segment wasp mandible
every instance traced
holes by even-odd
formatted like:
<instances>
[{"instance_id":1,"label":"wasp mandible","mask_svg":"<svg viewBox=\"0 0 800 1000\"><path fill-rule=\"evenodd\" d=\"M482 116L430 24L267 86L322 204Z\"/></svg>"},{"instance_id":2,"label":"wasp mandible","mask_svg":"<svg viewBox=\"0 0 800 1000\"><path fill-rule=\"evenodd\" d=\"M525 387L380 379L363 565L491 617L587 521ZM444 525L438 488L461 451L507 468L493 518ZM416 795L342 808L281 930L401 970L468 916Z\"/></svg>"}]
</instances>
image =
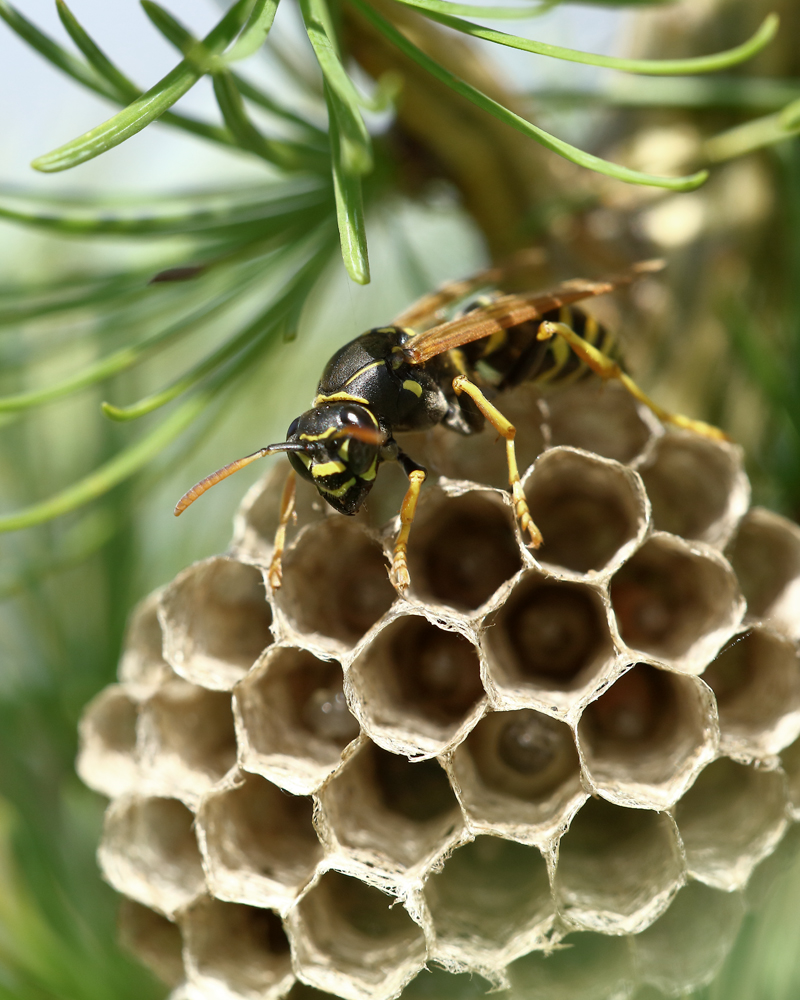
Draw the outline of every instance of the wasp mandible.
<instances>
[{"instance_id":1,"label":"wasp mandible","mask_svg":"<svg viewBox=\"0 0 800 1000\"><path fill-rule=\"evenodd\" d=\"M664 266L662 261L644 261L633 266L627 273L601 281L572 279L542 293L497 294L475 301L453 319L441 323L444 308L503 278L504 268L489 269L463 281L452 282L419 300L387 326L371 329L340 348L326 364L311 408L291 422L284 442L269 445L218 470L190 489L175 506L176 517L213 485L257 459L285 451L293 469L284 491L269 578L273 588L279 587L286 529L294 508L294 473L312 482L320 494L336 511L352 516L364 505L382 462L398 461L410 482L400 509L400 528L394 546L389 578L401 593L410 586L406 548L426 470L403 451L393 436L396 432L423 431L441 424L463 435L475 434L488 422L505 441L509 483L516 516L530 548L539 548L543 539L530 514L517 467L514 427L488 398L523 381L552 384L593 371L605 379L618 379L634 397L666 422L714 439L726 439L722 431L701 421L667 412L646 396L614 359L611 334L574 303L612 291Z\"/></svg>"}]
</instances>

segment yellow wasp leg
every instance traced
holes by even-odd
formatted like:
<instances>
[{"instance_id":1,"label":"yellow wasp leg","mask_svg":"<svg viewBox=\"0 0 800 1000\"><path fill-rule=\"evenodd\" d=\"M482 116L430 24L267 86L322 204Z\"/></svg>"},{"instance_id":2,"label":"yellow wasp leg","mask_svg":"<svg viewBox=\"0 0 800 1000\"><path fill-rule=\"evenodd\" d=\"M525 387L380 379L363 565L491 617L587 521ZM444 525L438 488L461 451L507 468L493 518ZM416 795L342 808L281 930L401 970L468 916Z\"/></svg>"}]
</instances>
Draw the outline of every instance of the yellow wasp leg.
<instances>
[{"instance_id":1,"label":"yellow wasp leg","mask_svg":"<svg viewBox=\"0 0 800 1000\"><path fill-rule=\"evenodd\" d=\"M531 538L530 547L539 548L543 541L541 533L531 517L527 502L522 488L517 464L514 441L516 429L484 395L479 388L464 375L454 377L453 386L457 396L464 392L473 400L483 415L505 440L510 484L516 515L523 533L528 532Z\"/></svg>"},{"instance_id":2,"label":"yellow wasp leg","mask_svg":"<svg viewBox=\"0 0 800 1000\"><path fill-rule=\"evenodd\" d=\"M415 514L420 491L426 477L426 471L418 469L408 472L409 485L401 506L400 517L401 527L394 546L391 568L389 574L391 582L400 592L405 592L410 584L410 578L407 562L407 550L410 531Z\"/></svg>"},{"instance_id":3,"label":"yellow wasp leg","mask_svg":"<svg viewBox=\"0 0 800 1000\"><path fill-rule=\"evenodd\" d=\"M286 532L288 524L295 512L296 484L296 474L292 469L287 476L282 493L279 520L275 535L273 555L270 564L268 576L270 584L273 590L279 589L282 582L282 557L285 546Z\"/></svg>"},{"instance_id":4,"label":"yellow wasp leg","mask_svg":"<svg viewBox=\"0 0 800 1000\"><path fill-rule=\"evenodd\" d=\"M562 337L570 346L578 357L593 371L605 379L617 379L633 397L645 405L663 422L685 429L714 440L731 440L724 432L710 424L665 410L646 395L622 369L619 365L581 337L566 324L546 321L541 323L536 337L540 340L546 340L555 335Z\"/></svg>"}]
</instances>

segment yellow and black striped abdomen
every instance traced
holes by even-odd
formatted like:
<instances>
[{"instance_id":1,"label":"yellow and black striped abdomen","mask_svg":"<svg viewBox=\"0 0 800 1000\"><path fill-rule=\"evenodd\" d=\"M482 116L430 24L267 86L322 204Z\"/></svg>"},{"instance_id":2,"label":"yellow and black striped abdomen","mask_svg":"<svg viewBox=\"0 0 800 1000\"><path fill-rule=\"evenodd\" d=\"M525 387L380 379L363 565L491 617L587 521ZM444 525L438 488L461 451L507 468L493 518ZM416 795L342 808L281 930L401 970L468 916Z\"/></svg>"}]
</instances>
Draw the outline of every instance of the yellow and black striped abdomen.
<instances>
[{"instance_id":1,"label":"yellow and black striped abdomen","mask_svg":"<svg viewBox=\"0 0 800 1000\"><path fill-rule=\"evenodd\" d=\"M526 381L532 381L542 385L566 385L583 377L591 372L561 337L538 341L537 334L542 321L564 323L573 329L576 333L603 353L614 357L614 336L581 308L563 307L545 314L538 320L527 322L507 329L486 339L466 345L462 350L468 373L477 376L479 381L491 385L500 390L512 387Z\"/></svg>"}]
</instances>

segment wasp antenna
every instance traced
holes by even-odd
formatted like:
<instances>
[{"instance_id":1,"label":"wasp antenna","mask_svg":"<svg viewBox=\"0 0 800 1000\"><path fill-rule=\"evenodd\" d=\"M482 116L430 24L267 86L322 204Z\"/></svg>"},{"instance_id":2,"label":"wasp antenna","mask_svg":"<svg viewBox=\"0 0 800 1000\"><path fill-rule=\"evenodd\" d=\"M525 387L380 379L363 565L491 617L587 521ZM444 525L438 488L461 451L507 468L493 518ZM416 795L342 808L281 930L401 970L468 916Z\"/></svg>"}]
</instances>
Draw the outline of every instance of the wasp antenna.
<instances>
[{"instance_id":1,"label":"wasp antenna","mask_svg":"<svg viewBox=\"0 0 800 1000\"><path fill-rule=\"evenodd\" d=\"M386 440L386 436L382 431L361 427L346 427L332 435L331 441L344 437L353 438L368 444L373 444L377 446L384 444Z\"/></svg>"},{"instance_id":2,"label":"wasp antenna","mask_svg":"<svg viewBox=\"0 0 800 1000\"><path fill-rule=\"evenodd\" d=\"M291 442L283 442L283 443L267 446L249 455L232 462L208 476L195 485L182 496L174 508L174 516L178 516L199 497L216 484L258 459L280 452L304 450L304 446Z\"/></svg>"}]
</instances>

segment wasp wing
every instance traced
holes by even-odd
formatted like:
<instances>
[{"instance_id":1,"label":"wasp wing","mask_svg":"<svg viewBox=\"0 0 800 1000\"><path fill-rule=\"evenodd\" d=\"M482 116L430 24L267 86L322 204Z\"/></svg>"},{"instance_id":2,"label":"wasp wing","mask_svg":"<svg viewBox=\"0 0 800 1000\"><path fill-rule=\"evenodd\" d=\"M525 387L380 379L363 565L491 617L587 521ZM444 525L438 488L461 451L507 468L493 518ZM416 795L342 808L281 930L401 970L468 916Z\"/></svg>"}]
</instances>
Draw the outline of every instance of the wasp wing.
<instances>
[{"instance_id":1,"label":"wasp wing","mask_svg":"<svg viewBox=\"0 0 800 1000\"><path fill-rule=\"evenodd\" d=\"M443 318L443 310L452 303L464 298L481 287L498 286L513 276L529 272L528 278L546 262L546 255L541 248L530 248L516 253L502 264L485 269L468 278L445 283L436 290L423 296L395 318L392 324L404 328L409 327L417 330L426 329L434 325Z\"/></svg>"},{"instance_id":2,"label":"wasp wing","mask_svg":"<svg viewBox=\"0 0 800 1000\"><path fill-rule=\"evenodd\" d=\"M643 274L656 272L664 266L662 261L644 261L634 266L626 274L601 281L571 279L545 292L526 294L511 294L498 297L491 303L448 322L437 325L411 338L404 346L404 354L411 364L421 364L447 351L490 336L505 329L539 318L551 311L584 299L605 294L631 282Z\"/></svg>"}]
</instances>

